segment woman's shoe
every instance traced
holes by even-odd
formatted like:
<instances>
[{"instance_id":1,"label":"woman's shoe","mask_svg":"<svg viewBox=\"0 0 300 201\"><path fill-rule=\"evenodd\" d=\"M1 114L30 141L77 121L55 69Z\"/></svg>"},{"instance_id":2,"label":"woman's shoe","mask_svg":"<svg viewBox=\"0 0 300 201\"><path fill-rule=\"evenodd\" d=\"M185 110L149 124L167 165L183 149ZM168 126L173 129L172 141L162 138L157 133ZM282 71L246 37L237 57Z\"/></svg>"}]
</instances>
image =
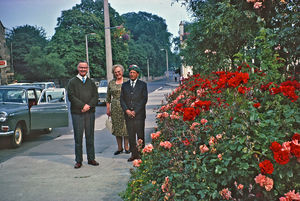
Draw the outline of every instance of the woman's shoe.
<instances>
[{"instance_id":1,"label":"woman's shoe","mask_svg":"<svg viewBox=\"0 0 300 201\"><path fill-rule=\"evenodd\" d=\"M122 149L119 151L114 152L114 155L117 155L123 152L123 149Z\"/></svg>"},{"instance_id":2,"label":"woman's shoe","mask_svg":"<svg viewBox=\"0 0 300 201\"><path fill-rule=\"evenodd\" d=\"M127 154L130 154L130 151L129 150L125 150L126 155Z\"/></svg>"}]
</instances>

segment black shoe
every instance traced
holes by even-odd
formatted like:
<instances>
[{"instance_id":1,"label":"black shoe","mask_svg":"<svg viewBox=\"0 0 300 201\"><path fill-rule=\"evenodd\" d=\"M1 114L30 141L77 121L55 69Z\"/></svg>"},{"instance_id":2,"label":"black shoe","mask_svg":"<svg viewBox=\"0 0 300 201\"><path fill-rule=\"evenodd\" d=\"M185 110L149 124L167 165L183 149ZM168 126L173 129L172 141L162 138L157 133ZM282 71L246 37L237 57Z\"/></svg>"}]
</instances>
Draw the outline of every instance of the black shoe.
<instances>
[{"instance_id":1,"label":"black shoe","mask_svg":"<svg viewBox=\"0 0 300 201\"><path fill-rule=\"evenodd\" d=\"M82 164L81 162L77 162L74 166L75 169L77 169L81 168Z\"/></svg>"},{"instance_id":2,"label":"black shoe","mask_svg":"<svg viewBox=\"0 0 300 201\"><path fill-rule=\"evenodd\" d=\"M114 152L114 155L117 155L123 152L123 149L122 149L119 151Z\"/></svg>"},{"instance_id":3,"label":"black shoe","mask_svg":"<svg viewBox=\"0 0 300 201\"><path fill-rule=\"evenodd\" d=\"M89 163L87 164L95 166L99 166L99 163L96 161L94 160L92 160L87 162Z\"/></svg>"},{"instance_id":4,"label":"black shoe","mask_svg":"<svg viewBox=\"0 0 300 201\"><path fill-rule=\"evenodd\" d=\"M126 155L127 154L130 154L130 151L129 150L125 150Z\"/></svg>"}]
</instances>

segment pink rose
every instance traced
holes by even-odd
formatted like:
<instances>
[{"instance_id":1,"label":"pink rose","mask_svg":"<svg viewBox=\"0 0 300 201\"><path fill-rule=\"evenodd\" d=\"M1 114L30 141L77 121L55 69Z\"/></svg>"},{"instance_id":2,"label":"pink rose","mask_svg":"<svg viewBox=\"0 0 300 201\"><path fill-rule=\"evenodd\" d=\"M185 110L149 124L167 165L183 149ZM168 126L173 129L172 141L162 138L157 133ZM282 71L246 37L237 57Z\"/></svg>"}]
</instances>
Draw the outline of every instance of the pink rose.
<instances>
[{"instance_id":1,"label":"pink rose","mask_svg":"<svg viewBox=\"0 0 300 201\"><path fill-rule=\"evenodd\" d=\"M291 191L290 191L287 193L285 195L288 200L300 200L300 196L299 193L295 193L295 190Z\"/></svg>"},{"instance_id":2,"label":"pink rose","mask_svg":"<svg viewBox=\"0 0 300 201\"><path fill-rule=\"evenodd\" d=\"M224 188L223 190L218 193L223 197L223 199L229 200L231 197L231 191L229 191L227 187L226 189Z\"/></svg>"},{"instance_id":3,"label":"pink rose","mask_svg":"<svg viewBox=\"0 0 300 201\"><path fill-rule=\"evenodd\" d=\"M273 182L274 184L273 179L266 177L266 179L264 185L265 189L268 191L270 191L273 187Z\"/></svg>"},{"instance_id":4,"label":"pink rose","mask_svg":"<svg viewBox=\"0 0 300 201\"><path fill-rule=\"evenodd\" d=\"M157 133L152 133L151 135L151 139L154 140L159 138L160 136L160 132L155 132Z\"/></svg>"},{"instance_id":5,"label":"pink rose","mask_svg":"<svg viewBox=\"0 0 300 201\"><path fill-rule=\"evenodd\" d=\"M166 149L170 149L172 147L172 143L168 141L163 141L165 142L160 142L160 146L166 148Z\"/></svg>"},{"instance_id":6,"label":"pink rose","mask_svg":"<svg viewBox=\"0 0 300 201\"><path fill-rule=\"evenodd\" d=\"M151 144L147 144L149 145L146 145L142 151L144 153L148 153L152 152L153 148L153 145Z\"/></svg>"},{"instance_id":7,"label":"pink rose","mask_svg":"<svg viewBox=\"0 0 300 201\"><path fill-rule=\"evenodd\" d=\"M204 153L209 151L209 148L204 144L205 145L200 145L199 150L200 148L201 153Z\"/></svg>"},{"instance_id":8,"label":"pink rose","mask_svg":"<svg viewBox=\"0 0 300 201\"><path fill-rule=\"evenodd\" d=\"M216 137L218 141L219 140L222 138L222 134L218 134Z\"/></svg>"},{"instance_id":9,"label":"pink rose","mask_svg":"<svg viewBox=\"0 0 300 201\"><path fill-rule=\"evenodd\" d=\"M242 190L244 186L241 184L239 184L237 188L240 190Z\"/></svg>"},{"instance_id":10,"label":"pink rose","mask_svg":"<svg viewBox=\"0 0 300 201\"><path fill-rule=\"evenodd\" d=\"M260 8L262 6L262 2L255 2L253 7L256 9Z\"/></svg>"},{"instance_id":11,"label":"pink rose","mask_svg":"<svg viewBox=\"0 0 300 201\"><path fill-rule=\"evenodd\" d=\"M216 140L215 137L211 136L209 142L210 147L211 146L215 144Z\"/></svg>"},{"instance_id":12,"label":"pink rose","mask_svg":"<svg viewBox=\"0 0 300 201\"><path fill-rule=\"evenodd\" d=\"M193 122L193 123L190 127L191 130L194 130L196 126L197 126L201 124L197 122Z\"/></svg>"},{"instance_id":13,"label":"pink rose","mask_svg":"<svg viewBox=\"0 0 300 201\"><path fill-rule=\"evenodd\" d=\"M222 154L218 154L219 161L220 160L222 160Z\"/></svg>"},{"instance_id":14,"label":"pink rose","mask_svg":"<svg viewBox=\"0 0 300 201\"><path fill-rule=\"evenodd\" d=\"M201 119L201 124L203 124L203 125L207 123L209 121L205 119Z\"/></svg>"},{"instance_id":15,"label":"pink rose","mask_svg":"<svg viewBox=\"0 0 300 201\"><path fill-rule=\"evenodd\" d=\"M139 167L142 162L142 160L140 159L135 159L133 162L133 166L135 167Z\"/></svg>"},{"instance_id":16,"label":"pink rose","mask_svg":"<svg viewBox=\"0 0 300 201\"><path fill-rule=\"evenodd\" d=\"M261 174L259 174L259 175L254 178L256 179L254 179L257 184L260 184L261 188L262 186L263 188L266 178L267 177Z\"/></svg>"}]
</instances>

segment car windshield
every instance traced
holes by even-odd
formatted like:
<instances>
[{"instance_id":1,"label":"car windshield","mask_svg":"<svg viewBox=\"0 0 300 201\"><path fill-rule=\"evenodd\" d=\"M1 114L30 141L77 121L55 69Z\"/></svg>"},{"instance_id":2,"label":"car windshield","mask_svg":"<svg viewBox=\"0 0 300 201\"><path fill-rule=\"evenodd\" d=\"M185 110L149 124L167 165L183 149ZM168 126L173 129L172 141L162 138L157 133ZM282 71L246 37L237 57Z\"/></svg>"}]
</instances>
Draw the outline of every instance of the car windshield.
<instances>
[{"instance_id":1,"label":"car windshield","mask_svg":"<svg viewBox=\"0 0 300 201\"><path fill-rule=\"evenodd\" d=\"M26 99L25 90L21 89L0 89L0 102L11 103L26 103Z\"/></svg>"},{"instance_id":2,"label":"car windshield","mask_svg":"<svg viewBox=\"0 0 300 201\"><path fill-rule=\"evenodd\" d=\"M99 87L107 87L108 83L107 84L107 80L101 80L99 84Z\"/></svg>"}]
</instances>

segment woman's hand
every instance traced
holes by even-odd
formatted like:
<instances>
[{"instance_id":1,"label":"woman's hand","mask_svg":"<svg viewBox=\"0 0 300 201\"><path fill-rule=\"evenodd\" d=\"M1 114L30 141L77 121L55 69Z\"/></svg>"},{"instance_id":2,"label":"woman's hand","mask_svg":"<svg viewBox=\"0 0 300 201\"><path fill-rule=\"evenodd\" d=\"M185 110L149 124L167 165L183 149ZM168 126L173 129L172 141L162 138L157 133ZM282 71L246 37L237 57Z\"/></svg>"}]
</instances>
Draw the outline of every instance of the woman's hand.
<instances>
[{"instance_id":1,"label":"woman's hand","mask_svg":"<svg viewBox=\"0 0 300 201\"><path fill-rule=\"evenodd\" d=\"M107 103L106 106L107 109L106 114L109 116L111 116L110 105L111 104Z\"/></svg>"}]
</instances>

